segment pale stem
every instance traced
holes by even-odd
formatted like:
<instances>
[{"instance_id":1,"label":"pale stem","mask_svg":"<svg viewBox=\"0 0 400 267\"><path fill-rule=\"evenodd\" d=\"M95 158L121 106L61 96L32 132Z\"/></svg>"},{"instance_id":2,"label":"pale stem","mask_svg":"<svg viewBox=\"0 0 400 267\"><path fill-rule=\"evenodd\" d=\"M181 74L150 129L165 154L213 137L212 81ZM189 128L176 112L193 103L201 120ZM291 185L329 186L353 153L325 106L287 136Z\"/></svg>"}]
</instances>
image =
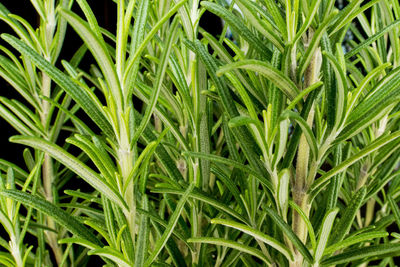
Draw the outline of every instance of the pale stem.
<instances>
[{"instance_id":1,"label":"pale stem","mask_svg":"<svg viewBox=\"0 0 400 267\"><path fill-rule=\"evenodd\" d=\"M42 173L43 185L45 194L47 201L53 203L53 186L54 180L53 165L53 161L51 157L46 153L44 156L44 161L42 167ZM62 259L62 251L60 246L58 243L58 234L51 231L45 231L45 234L48 240L50 246L53 251L56 261L59 265ZM42 76L42 94L47 97L50 97L51 93L51 80L49 76L43 73ZM46 127L50 105L48 101L43 100L41 105L42 109L41 118L41 122L46 131L49 131L44 127ZM53 229L56 229L56 225L54 221L51 217L47 217L47 226ZM48 135L47 138L51 138ZM50 132L47 133L50 135Z\"/></svg>"},{"instance_id":2,"label":"pale stem","mask_svg":"<svg viewBox=\"0 0 400 267\"><path fill-rule=\"evenodd\" d=\"M11 254L12 254L15 261L17 267L23 267L23 264L21 252L21 248L17 241L18 239L16 235L14 234L11 235L10 246Z\"/></svg>"},{"instance_id":3,"label":"pale stem","mask_svg":"<svg viewBox=\"0 0 400 267\"><path fill-rule=\"evenodd\" d=\"M134 188L134 184L132 180L131 180L126 190L124 197L128 205L129 210L125 210L124 213L127 220L132 240L135 240L136 230L136 224L135 220L136 210L136 204ZM118 153L120 172L122 176L123 184L125 184L133 168L134 155L133 151L131 151L130 147L129 142L121 142L127 144L119 149ZM126 138L128 138L128 135L122 135Z\"/></svg>"},{"instance_id":4,"label":"pale stem","mask_svg":"<svg viewBox=\"0 0 400 267\"><path fill-rule=\"evenodd\" d=\"M309 171L310 152L310 148L304 134L302 134L300 140L297 157L296 168L296 177L294 182L293 195L293 200L303 211L308 218L310 210L309 196L307 192L309 188L308 177L311 175L315 177L318 165L318 161L312 161L310 170ZM313 57L306 71L304 81L304 88L307 88L319 80L318 78L320 70L322 58L320 49L318 48ZM306 225L304 221L298 213L294 211L293 214L293 222L292 226L293 230L302 242L306 243L308 234ZM303 258L302 254L295 250L294 257L295 257L294 262L290 262L290 266L295 267L302 266L303 262ZM312 129L315 111L315 107L313 104L307 118L307 123ZM311 40L313 34L311 31L307 39ZM315 155L318 159L318 155Z\"/></svg>"}]
</instances>

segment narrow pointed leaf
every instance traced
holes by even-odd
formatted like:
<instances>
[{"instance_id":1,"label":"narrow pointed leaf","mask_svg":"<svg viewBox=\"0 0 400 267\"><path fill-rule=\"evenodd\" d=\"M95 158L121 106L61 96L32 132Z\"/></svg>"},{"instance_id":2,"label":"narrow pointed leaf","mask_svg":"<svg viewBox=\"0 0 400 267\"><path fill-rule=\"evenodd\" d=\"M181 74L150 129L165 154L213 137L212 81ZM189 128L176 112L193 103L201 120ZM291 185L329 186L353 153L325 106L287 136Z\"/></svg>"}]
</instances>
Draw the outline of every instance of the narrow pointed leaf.
<instances>
[{"instance_id":1,"label":"narrow pointed leaf","mask_svg":"<svg viewBox=\"0 0 400 267\"><path fill-rule=\"evenodd\" d=\"M186 190L179 201L177 205L175 210L171 216L169 220L168 226L166 228L163 234L159 240L157 240L152 253L146 261L143 266L149 267L161 251L164 246L171 235L177 223L183 209L189 197L189 196L193 189L195 185L193 182Z\"/></svg>"},{"instance_id":2,"label":"narrow pointed leaf","mask_svg":"<svg viewBox=\"0 0 400 267\"><path fill-rule=\"evenodd\" d=\"M232 221L218 218L216 218L211 220L211 223L215 224L219 224L227 226L233 228L250 235L274 248L280 252L288 259L293 259L293 256L292 256L290 251L281 243L277 240L261 232L246 225Z\"/></svg>"},{"instance_id":3,"label":"narrow pointed leaf","mask_svg":"<svg viewBox=\"0 0 400 267\"><path fill-rule=\"evenodd\" d=\"M389 235L387 232L383 231L378 231L380 232L371 232L363 233L353 236L347 238L342 241L335 244L333 244L325 249L324 254L324 255L328 255L333 253L344 248L347 248L353 245L364 242L365 241L370 241L376 238L383 238L388 236Z\"/></svg>"},{"instance_id":4,"label":"narrow pointed leaf","mask_svg":"<svg viewBox=\"0 0 400 267\"><path fill-rule=\"evenodd\" d=\"M333 235L330 243L335 244L343 240L343 239L348 233L350 229L357 212L358 212L361 207L365 197L366 193L367 192L365 186L358 191L352 199L352 200L348 205L341 217L340 221L338 223L335 227L334 237Z\"/></svg>"},{"instance_id":5,"label":"narrow pointed leaf","mask_svg":"<svg viewBox=\"0 0 400 267\"><path fill-rule=\"evenodd\" d=\"M54 144L43 139L37 137L21 136L14 136L10 138L11 142L22 144L41 150L47 153L55 159L59 161L67 167L73 171L97 190L105 195L120 207L125 208L127 207L125 202L122 198L120 194L109 184L105 181L95 172L75 157L58 146Z\"/></svg>"},{"instance_id":6,"label":"narrow pointed leaf","mask_svg":"<svg viewBox=\"0 0 400 267\"><path fill-rule=\"evenodd\" d=\"M332 231L333 224L339 209L335 209L330 211L326 214L322 224L322 226L318 240L317 247L314 254L314 258L315 262L319 263L322 257L326 247L328 240L329 237Z\"/></svg>"},{"instance_id":7,"label":"narrow pointed leaf","mask_svg":"<svg viewBox=\"0 0 400 267\"><path fill-rule=\"evenodd\" d=\"M260 259L267 264L270 264L270 262L267 258L261 251L234 241L228 240L221 238L217 238L203 237L201 238L190 238L187 242L212 244L232 248L240 251L254 256Z\"/></svg>"},{"instance_id":8,"label":"narrow pointed leaf","mask_svg":"<svg viewBox=\"0 0 400 267\"><path fill-rule=\"evenodd\" d=\"M59 70L52 65L28 46L24 43L12 36L7 34L3 34L2 37L5 40L22 54L28 57L32 62L46 73L50 77L64 90L69 94L99 127L103 131L108 135L112 135L113 131L110 124L103 113L101 108L92 100L90 95L84 90L75 84L69 77Z\"/></svg>"},{"instance_id":9,"label":"narrow pointed leaf","mask_svg":"<svg viewBox=\"0 0 400 267\"><path fill-rule=\"evenodd\" d=\"M292 101L300 92L294 83L280 71L274 68L268 63L262 61L256 60L243 60L237 62L226 65L222 67L217 71L217 75L221 76L225 73L237 69L245 69L254 71L261 74L267 78L273 83Z\"/></svg>"},{"instance_id":10,"label":"narrow pointed leaf","mask_svg":"<svg viewBox=\"0 0 400 267\"><path fill-rule=\"evenodd\" d=\"M16 190L10 190L1 190L0 195L5 197L10 198L23 204L27 206L32 207L47 215L51 217L59 224L67 229L73 234L79 237L89 241L97 245L102 245L102 244L93 233L89 231L84 225L77 220L69 213L65 211L51 203L37 196Z\"/></svg>"},{"instance_id":11,"label":"narrow pointed leaf","mask_svg":"<svg viewBox=\"0 0 400 267\"><path fill-rule=\"evenodd\" d=\"M271 182L264 177L263 177L258 173L255 171L250 167L237 162L233 160L210 154L206 154L197 152L186 151L182 153L182 154L186 156L195 157L205 159L216 162L222 163L228 165L233 166L255 176L258 179L265 185L269 188L271 189L273 188Z\"/></svg>"},{"instance_id":12,"label":"narrow pointed leaf","mask_svg":"<svg viewBox=\"0 0 400 267\"><path fill-rule=\"evenodd\" d=\"M246 219L236 211L231 208L227 205L223 203L219 200L213 197L207 195L203 193L197 192L195 191L190 194L190 197L194 199L199 200L210 205L224 213L237 219L243 222L246 222ZM157 193L163 193L172 194L183 195L184 191L183 190L179 190L167 188L156 188L152 190L152 192Z\"/></svg>"},{"instance_id":13,"label":"narrow pointed leaf","mask_svg":"<svg viewBox=\"0 0 400 267\"><path fill-rule=\"evenodd\" d=\"M112 93L113 97L115 101L118 108L122 105L122 93L120 84L117 75L114 62L112 60L110 55L107 50L106 45L103 40L98 37L98 33L96 33L91 29L87 23L83 21L80 17L68 10L61 9L59 12L68 22L80 36L94 56L101 70L102 70L103 76L107 82L109 89Z\"/></svg>"},{"instance_id":14,"label":"narrow pointed leaf","mask_svg":"<svg viewBox=\"0 0 400 267\"><path fill-rule=\"evenodd\" d=\"M303 256L306 261L310 263L313 263L313 258L309 251L306 247L293 231L289 225L274 211L270 208L265 208L266 211L271 218L281 230L293 244L296 248Z\"/></svg>"},{"instance_id":15,"label":"narrow pointed leaf","mask_svg":"<svg viewBox=\"0 0 400 267\"><path fill-rule=\"evenodd\" d=\"M131 267L131 264L123 257L122 253L121 253L115 249L108 247L101 247L103 248L98 248L90 251L89 250L88 255L98 255L102 257L104 257L111 260L121 267Z\"/></svg>"},{"instance_id":16,"label":"narrow pointed leaf","mask_svg":"<svg viewBox=\"0 0 400 267\"><path fill-rule=\"evenodd\" d=\"M298 124L301 128L305 136L314 158L315 160L318 156L318 147L317 142L313 133L310 127L307 123L299 114L292 111L286 110L281 116L281 120L288 118L294 119Z\"/></svg>"},{"instance_id":17,"label":"narrow pointed leaf","mask_svg":"<svg viewBox=\"0 0 400 267\"><path fill-rule=\"evenodd\" d=\"M400 244L383 244L353 249L331 257L326 259L321 262L322 266L331 266L346 263L350 263L354 262L358 260L367 260L370 258L376 259L386 257L391 257L400 255Z\"/></svg>"},{"instance_id":18,"label":"narrow pointed leaf","mask_svg":"<svg viewBox=\"0 0 400 267\"><path fill-rule=\"evenodd\" d=\"M311 187L311 191L315 191L321 186L329 179L339 173L345 170L350 166L364 157L379 149L381 147L395 140L400 137L400 131L398 131L386 136L380 138L376 140L363 149L355 155L349 158L330 170L330 171L326 173L316 180Z\"/></svg>"},{"instance_id":19,"label":"narrow pointed leaf","mask_svg":"<svg viewBox=\"0 0 400 267\"><path fill-rule=\"evenodd\" d=\"M257 51L259 53L267 60L271 59L272 53L268 47L256 36L245 26L241 19L238 18L230 12L224 8L217 4L206 1L201 1L201 5L211 12L222 18L231 26L233 30L241 34L242 38L246 40L248 43L252 44Z\"/></svg>"}]
</instances>

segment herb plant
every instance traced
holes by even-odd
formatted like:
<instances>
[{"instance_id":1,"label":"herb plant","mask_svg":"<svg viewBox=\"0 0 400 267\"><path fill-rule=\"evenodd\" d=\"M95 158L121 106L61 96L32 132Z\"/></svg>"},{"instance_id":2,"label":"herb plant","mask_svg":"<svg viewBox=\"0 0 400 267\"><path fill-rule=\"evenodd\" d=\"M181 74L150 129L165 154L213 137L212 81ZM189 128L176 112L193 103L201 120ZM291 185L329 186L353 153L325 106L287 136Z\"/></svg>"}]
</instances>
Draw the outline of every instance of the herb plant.
<instances>
[{"instance_id":1,"label":"herb plant","mask_svg":"<svg viewBox=\"0 0 400 267\"><path fill-rule=\"evenodd\" d=\"M395 0L350 1L340 10L335 0L234 0L230 1L168 0L116 0L116 33L101 27L87 0L30 0L40 18L38 25L31 25L23 18L12 14L0 3L0 17L16 34L1 34L0 76L20 94L19 100L0 97L0 116L14 127L19 134L10 138L10 142L25 146L21 162L0 161L0 221L7 235L0 238L0 264L6 266L91 266L93 258L101 259L106 266L396 266L396 256L400 255L400 173L398 167L400 158L400 3ZM71 27L80 37L83 43L71 59L63 58L63 47L68 42L67 27ZM200 23L205 12L212 13L224 22L223 31L217 35L209 34ZM81 189L71 189L71 182L90 185ZM92 60L90 70L82 65L85 60ZM81 10L82 16L72 11L72 6Z\"/></svg>"}]
</instances>

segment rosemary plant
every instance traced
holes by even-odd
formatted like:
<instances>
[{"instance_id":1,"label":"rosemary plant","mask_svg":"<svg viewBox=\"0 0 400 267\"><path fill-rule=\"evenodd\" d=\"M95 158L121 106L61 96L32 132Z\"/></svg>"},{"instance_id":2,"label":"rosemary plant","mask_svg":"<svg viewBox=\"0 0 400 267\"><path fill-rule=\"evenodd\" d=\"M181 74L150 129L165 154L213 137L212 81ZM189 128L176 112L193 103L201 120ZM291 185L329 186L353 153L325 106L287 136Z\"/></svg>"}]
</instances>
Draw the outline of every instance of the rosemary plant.
<instances>
[{"instance_id":1,"label":"rosemary plant","mask_svg":"<svg viewBox=\"0 0 400 267\"><path fill-rule=\"evenodd\" d=\"M9 140L24 147L23 162L0 161L0 221L9 236L0 238L0 264L7 266L91 266L96 257L108 266L396 266L396 256L400 255L400 171L400 3L395 0L353 0L341 7L343 1L325 0L227 0L210 1L188 0L113 0L117 11L115 33L101 28L88 0L30 0L40 18L39 25L30 25L25 19L12 14L0 3L0 19L6 22L16 35L1 34L0 76L20 94L21 100L0 97L0 115L20 133ZM82 44L71 59L63 57L63 43L68 42L67 27L71 27L81 38ZM214 36L201 27L204 12L212 13L223 21L222 33ZM70 183L88 183L90 189L71 189ZM93 63L89 70L83 60Z\"/></svg>"}]
</instances>

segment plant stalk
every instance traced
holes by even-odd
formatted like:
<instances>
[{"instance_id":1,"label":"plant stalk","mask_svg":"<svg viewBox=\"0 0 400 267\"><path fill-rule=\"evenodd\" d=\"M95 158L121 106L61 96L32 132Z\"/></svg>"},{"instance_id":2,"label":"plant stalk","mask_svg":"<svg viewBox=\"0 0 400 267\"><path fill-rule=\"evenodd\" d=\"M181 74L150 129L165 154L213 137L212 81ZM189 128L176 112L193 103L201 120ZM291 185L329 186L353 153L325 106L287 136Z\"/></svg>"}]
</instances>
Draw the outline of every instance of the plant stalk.
<instances>
[{"instance_id":1,"label":"plant stalk","mask_svg":"<svg viewBox=\"0 0 400 267\"><path fill-rule=\"evenodd\" d=\"M54 174L53 165L53 161L51 157L46 153L44 156L44 161L42 167L42 175L43 187L46 199L48 201L52 203L54 202L53 193ZM50 231L45 231L45 234L48 240L50 246L52 250L57 263L60 264L62 257L62 250L58 242L58 237L57 233ZM49 139L51 134L46 127L48 120L48 115L50 107L50 103L44 99L41 106L42 110L41 117L41 122L47 134L46 139ZM47 97L50 97L51 93L51 81L50 77L46 74L42 72L42 94ZM56 229L56 225L54 221L51 217L47 217L47 226L53 229Z\"/></svg>"},{"instance_id":2,"label":"plant stalk","mask_svg":"<svg viewBox=\"0 0 400 267\"><path fill-rule=\"evenodd\" d=\"M308 193L309 181L308 177L315 177L317 168L317 161L311 161L311 166L309 169L310 157L310 147L304 134L302 134L299 145L296 166L296 176L292 193L294 202L301 208L308 218L311 206L309 202L309 197ZM320 49L317 49L306 71L304 81L304 88L306 88L317 82L321 66L321 54ZM299 214L294 211L293 214L293 222L292 226L293 230L302 242L305 244L307 240L308 233L306 224ZM293 267L300 267L303 263L303 257L301 253L295 250L294 255L294 261L289 265ZM307 118L307 123L312 129L315 111L315 107L313 104ZM312 36L308 38L311 40Z\"/></svg>"}]
</instances>

